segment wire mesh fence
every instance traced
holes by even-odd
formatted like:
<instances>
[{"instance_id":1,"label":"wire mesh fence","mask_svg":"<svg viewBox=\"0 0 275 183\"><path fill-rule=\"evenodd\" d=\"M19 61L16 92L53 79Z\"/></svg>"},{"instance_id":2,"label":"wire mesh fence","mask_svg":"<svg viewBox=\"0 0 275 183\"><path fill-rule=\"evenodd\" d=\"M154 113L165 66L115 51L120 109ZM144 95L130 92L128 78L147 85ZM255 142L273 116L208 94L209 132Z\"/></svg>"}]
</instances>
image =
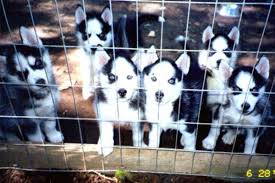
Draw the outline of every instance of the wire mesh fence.
<instances>
[{"instance_id":1,"label":"wire mesh fence","mask_svg":"<svg viewBox=\"0 0 275 183\"><path fill-rule=\"evenodd\" d=\"M275 177L274 138L274 52L274 0L259 1L247 0L217 1L149 1L145 0L133 1L128 0L98 1L63 1L1 0L0 69L0 123L1 153L0 168L17 168L31 170L60 171L86 171L91 170L106 171L124 169L139 172L149 172L212 176L231 178L266 178L270 179ZM208 134L212 134L212 148L205 140ZM233 60L233 56L238 64L222 64ZM131 91L136 98L126 98ZM241 74L237 77L239 70L251 75ZM217 83L222 81L224 88L220 88ZM211 66L214 61L220 64ZM205 65L201 64L201 60L205 60ZM211 77L217 80L211 83ZM128 77L121 81L120 77ZM246 151L249 144L250 152ZM218 98L222 99L215 103ZM171 73L173 77L168 78Z\"/></svg>"}]
</instances>

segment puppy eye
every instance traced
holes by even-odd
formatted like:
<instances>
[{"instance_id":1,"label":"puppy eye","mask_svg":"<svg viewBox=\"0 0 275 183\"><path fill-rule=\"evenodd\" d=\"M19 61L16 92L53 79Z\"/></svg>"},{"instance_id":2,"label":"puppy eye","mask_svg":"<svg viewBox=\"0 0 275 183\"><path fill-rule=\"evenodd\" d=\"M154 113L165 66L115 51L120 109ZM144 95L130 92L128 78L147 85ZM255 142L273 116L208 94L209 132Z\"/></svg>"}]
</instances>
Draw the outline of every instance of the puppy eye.
<instances>
[{"instance_id":1,"label":"puppy eye","mask_svg":"<svg viewBox=\"0 0 275 183\"><path fill-rule=\"evenodd\" d=\"M91 37L91 33L90 34L89 32L88 37Z\"/></svg>"},{"instance_id":2,"label":"puppy eye","mask_svg":"<svg viewBox=\"0 0 275 183\"><path fill-rule=\"evenodd\" d=\"M174 85L175 83L175 78L172 78L168 80L168 83Z\"/></svg>"},{"instance_id":3,"label":"puppy eye","mask_svg":"<svg viewBox=\"0 0 275 183\"><path fill-rule=\"evenodd\" d=\"M225 51L223 53L227 56L225 57L230 57L231 55L231 51L228 47L227 49L222 50Z\"/></svg>"},{"instance_id":4,"label":"puppy eye","mask_svg":"<svg viewBox=\"0 0 275 183\"><path fill-rule=\"evenodd\" d=\"M134 76L128 75L127 78L129 80L131 80L133 77Z\"/></svg>"},{"instance_id":5,"label":"puppy eye","mask_svg":"<svg viewBox=\"0 0 275 183\"><path fill-rule=\"evenodd\" d=\"M258 90L259 89L255 87L251 89L250 88L250 92L252 92L252 95L257 96L259 95Z\"/></svg>"},{"instance_id":6,"label":"puppy eye","mask_svg":"<svg viewBox=\"0 0 275 183\"><path fill-rule=\"evenodd\" d=\"M250 92L258 92L258 90L255 86L254 88L250 89Z\"/></svg>"},{"instance_id":7,"label":"puppy eye","mask_svg":"<svg viewBox=\"0 0 275 183\"><path fill-rule=\"evenodd\" d=\"M232 88L233 90L233 94L240 94L242 90L242 89L237 86L233 86Z\"/></svg>"},{"instance_id":8,"label":"puppy eye","mask_svg":"<svg viewBox=\"0 0 275 183\"><path fill-rule=\"evenodd\" d=\"M43 63L41 59L40 58L36 58L34 66L37 68L43 68Z\"/></svg>"},{"instance_id":9,"label":"puppy eye","mask_svg":"<svg viewBox=\"0 0 275 183\"><path fill-rule=\"evenodd\" d=\"M216 52L211 50L211 52L210 50L208 56L210 57L214 55Z\"/></svg>"},{"instance_id":10,"label":"puppy eye","mask_svg":"<svg viewBox=\"0 0 275 183\"><path fill-rule=\"evenodd\" d=\"M152 79L151 80L155 82L156 80L157 82L157 78L154 76L150 78Z\"/></svg>"},{"instance_id":11,"label":"puppy eye","mask_svg":"<svg viewBox=\"0 0 275 183\"><path fill-rule=\"evenodd\" d=\"M103 33L99 34L96 35L102 40L105 39L105 34Z\"/></svg>"},{"instance_id":12,"label":"puppy eye","mask_svg":"<svg viewBox=\"0 0 275 183\"><path fill-rule=\"evenodd\" d=\"M113 82L118 78L113 74L109 74L108 77L108 79L112 82Z\"/></svg>"}]
</instances>

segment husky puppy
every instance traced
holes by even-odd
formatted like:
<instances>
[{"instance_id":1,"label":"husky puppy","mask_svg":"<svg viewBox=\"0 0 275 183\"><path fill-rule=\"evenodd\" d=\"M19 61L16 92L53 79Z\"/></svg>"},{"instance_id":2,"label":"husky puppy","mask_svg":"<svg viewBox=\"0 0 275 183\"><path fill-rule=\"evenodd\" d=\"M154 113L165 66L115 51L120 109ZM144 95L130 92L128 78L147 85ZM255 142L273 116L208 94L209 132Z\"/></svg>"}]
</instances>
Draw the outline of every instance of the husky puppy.
<instances>
[{"instance_id":1,"label":"husky puppy","mask_svg":"<svg viewBox=\"0 0 275 183\"><path fill-rule=\"evenodd\" d=\"M226 129L227 131L222 138L223 142L226 144L232 144L239 132L245 132L246 136L245 142L244 153L255 153L259 137L263 134L264 128L258 126L267 123L267 119L271 114L271 108L267 96L264 95L265 89L269 75L269 60L263 56L255 67L254 72L253 71L253 67L249 66L244 66L234 69L227 83L228 89L228 103L218 106L213 117L212 126L208 135L203 141L204 148L209 149L214 149L216 144L217 139L220 133L220 129L219 124L233 124ZM226 76L231 71L225 68L224 69ZM238 131L236 125L241 125Z\"/></svg>"},{"instance_id":2,"label":"husky puppy","mask_svg":"<svg viewBox=\"0 0 275 183\"><path fill-rule=\"evenodd\" d=\"M199 56L198 61L201 68L207 70L207 89L216 91L208 91L207 101L207 105L213 108L217 104L224 104L226 101L224 97L224 93L223 90L225 90L224 82L221 78L219 74L219 66L221 62L225 62L227 64L233 69L236 65L237 53L233 50L234 44L236 49L239 43L239 31L237 27L233 27L231 31L230 31L228 35L220 33L214 34L212 29L209 25L203 32L202 41L205 47L199 52ZM209 43L210 43L210 48L208 52Z\"/></svg>"},{"instance_id":3,"label":"husky puppy","mask_svg":"<svg viewBox=\"0 0 275 183\"><path fill-rule=\"evenodd\" d=\"M94 92L94 88L93 83L97 84L97 78L93 68L94 56L94 52L97 46L109 47L113 46L112 41L114 37L114 43L116 47L137 47L137 31L136 18L133 19L129 18L125 15L120 18L117 23L113 23L112 12L108 6L104 8L100 14L96 13L88 13L86 14L81 6L78 6L75 12L76 31L76 35L78 42L79 46L84 46L81 50L82 54L84 58L80 62L82 77L83 86L82 95L85 100L89 98ZM139 26L145 22L150 21L162 21L164 20L155 15L140 15L138 21L139 19ZM127 44L121 42L120 37L124 36L128 38ZM142 40L141 37L138 41L140 46L142 46ZM121 26L125 26L125 30L121 31ZM113 28L114 36L112 33L112 24Z\"/></svg>"},{"instance_id":4,"label":"husky puppy","mask_svg":"<svg viewBox=\"0 0 275 183\"><path fill-rule=\"evenodd\" d=\"M23 45L17 45L15 50L13 46L7 46L6 53L0 53L6 56L6 73L3 79L3 81L8 84L1 85L1 97L0 106L5 106L0 108L0 115L7 116L13 115L20 116L27 116L31 118L0 118L0 124L3 137L9 141L18 141L18 126L20 126L22 133L29 141L41 143L45 140L44 133L46 136L47 140L53 143L58 143L63 141L63 136L61 132L56 129L56 119L40 119L35 117L55 117L56 113L56 109L59 101L59 92L56 86L51 86L56 84L53 73L50 57L48 52L43 45L41 39L36 36L34 30L21 27L20 30L20 34Z\"/></svg>"},{"instance_id":5,"label":"husky puppy","mask_svg":"<svg viewBox=\"0 0 275 183\"><path fill-rule=\"evenodd\" d=\"M175 62L166 58L159 59L151 63L143 69L144 84L146 100L145 105L145 113L146 119L152 125L149 134L149 147L159 147L161 132L170 129L178 130L182 134L181 143L184 147L185 150L195 150L196 142L196 124L187 124L186 122L198 122L198 116L201 93L194 91L184 91L184 89L202 89L202 80L191 80L192 76L187 75L195 68L190 68L194 61L191 58L187 53L182 53ZM198 71L196 75L200 75ZM201 71L201 79L203 75Z\"/></svg>"},{"instance_id":6,"label":"husky puppy","mask_svg":"<svg viewBox=\"0 0 275 183\"><path fill-rule=\"evenodd\" d=\"M140 96L139 87L139 72L136 66L130 58L128 53L124 51L116 51L116 58L111 57L102 49L99 47L95 53L95 67L98 71L99 83L99 88L96 88L95 95L96 99L94 102L94 107L96 111L99 122L100 135L97 148L99 154L101 154L105 156L109 154L113 151L114 141L114 123L118 123L119 125L123 125L129 121L133 131L133 146L142 146L143 132L141 129L140 120L144 119L144 106L143 97ZM118 121L122 121L119 124Z\"/></svg>"}]
</instances>

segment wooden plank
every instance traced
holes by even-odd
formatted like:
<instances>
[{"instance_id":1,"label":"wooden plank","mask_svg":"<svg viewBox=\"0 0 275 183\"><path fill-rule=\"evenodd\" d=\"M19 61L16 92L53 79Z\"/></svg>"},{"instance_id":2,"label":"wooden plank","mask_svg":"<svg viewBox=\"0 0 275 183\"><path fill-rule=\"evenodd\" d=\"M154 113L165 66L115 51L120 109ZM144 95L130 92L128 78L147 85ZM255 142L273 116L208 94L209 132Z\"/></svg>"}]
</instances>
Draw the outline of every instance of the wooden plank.
<instances>
[{"instance_id":1,"label":"wooden plank","mask_svg":"<svg viewBox=\"0 0 275 183\"><path fill-rule=\"evenodd\" d=\"M27 144L26 147L22 145L9 145L8 147L2 146L0 149L0 153L1 157L0 164L1 167L8 166L14 166L22 168L53 169L84 169L86 163L86 170L108 170L123 169L137 171L144 171L176 173L183 173L188 174L192 173L197 174L211 174L217 176L225 176L229 167L228 175L244 177L247 170L248 163L250 162L249 168L256 170L259 169L265 169L269 160L270 159L269 169L275 169L275 157L269 158L271 157L256 155L251 157L250 155L238 154L223 154L221 153L213 154L213 152L189 152L161 149L157 150L151 149L139 149L123 147L124 148L115 147L113 153L104 158L96 153L96 145L92 144L66 144L58 146L49 146L34 145ZM31 166L30 163L29 158L31 158ZM29 155L26 150L26 148L29 152Z\"/></svg>"}]
</instances>

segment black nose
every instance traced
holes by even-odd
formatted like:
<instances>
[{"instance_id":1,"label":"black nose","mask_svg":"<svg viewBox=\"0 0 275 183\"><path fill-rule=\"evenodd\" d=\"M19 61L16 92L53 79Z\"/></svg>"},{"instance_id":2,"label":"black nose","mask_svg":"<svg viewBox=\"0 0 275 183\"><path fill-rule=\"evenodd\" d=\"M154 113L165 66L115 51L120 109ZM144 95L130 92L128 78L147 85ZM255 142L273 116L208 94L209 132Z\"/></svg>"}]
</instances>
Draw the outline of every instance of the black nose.
<instances>
[{"instance_id":1,"label":"black nose","mask_svg":"<svg viewBox=\"0 0 275 183\"><path fill-rule=\"evenodd\" d=\"M250 104L249 104L245 102L246 103L244 103L240 106L243 108L243 112L247 112L250 107Z\"/></svg>"},{"instance_id":2,"label":"black nose","mask_svg":"<svg viewBox=\"0 0 275 183\"><path fill-rule=\"evenodd\" d=\"M155 94L156 99L159 103L161 101L164 96L164 93L161 91L157 91Z\"/></svg>"},{"instance_id":3,"label":"black nose","mask_svg":"<svg viewBox=\"0 0 275 183\"><path fill-rule=\"evenodd\" d=\"M127 90L125 89L119 89L118 92L119 96L123 98L123 96L124 98L127 93Z\"/></svg>"},{"instance_id":4,"label":"black nose","mask_svg":"<svg viewBox=\"0 0 275 183\"><path fill-rule=\"evenodd\" d=\"M221 60L217 60L217 66L219 69L220 64L222 60L220 59Z\"/></svg>"},{"instance_id":5,"label":"black nose","mask_svg":"<svg viewBox=\"0 0 275 183\"><path fill-rule=\"evenodd\" d=\"M95 52L97 48L95 47L94 47L90 49L92 50L90 51Z\"/></svg>"},{"instance_id":6,"label":"black nose","mask_svg":"<svg viewBox=\"0 0 275 183\"><path fill-rule=\"evenodd\" d=\"M36 85L39 85L39 87L46 87L45 83L46 85L46 81L43 79L39 79L36 81Z\"/></svg>"}]
</instances>

